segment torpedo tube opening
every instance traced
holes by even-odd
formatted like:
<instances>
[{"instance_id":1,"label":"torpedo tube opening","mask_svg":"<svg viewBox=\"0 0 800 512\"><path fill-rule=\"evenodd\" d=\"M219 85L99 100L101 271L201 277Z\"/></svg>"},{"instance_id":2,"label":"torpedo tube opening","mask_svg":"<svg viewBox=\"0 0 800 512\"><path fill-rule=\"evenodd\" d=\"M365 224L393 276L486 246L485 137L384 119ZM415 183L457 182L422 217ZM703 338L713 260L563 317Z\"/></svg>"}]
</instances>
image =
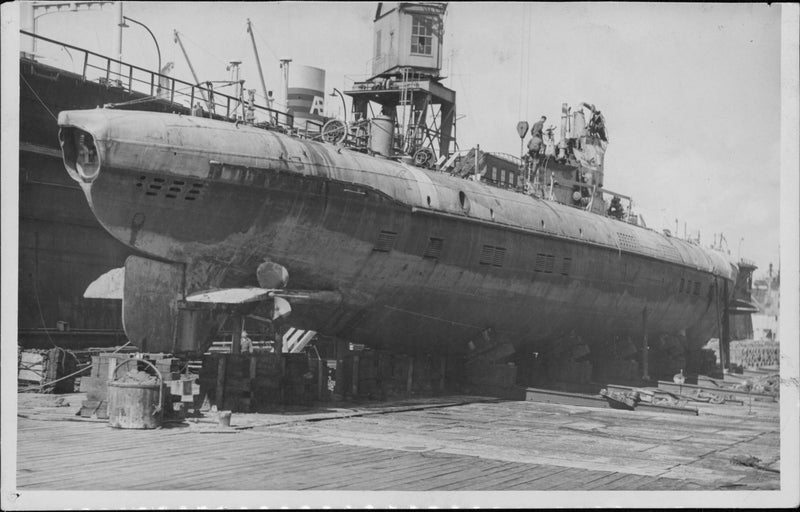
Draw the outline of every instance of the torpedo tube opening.
<instances>
[{"instance_id":1,"label":"torpedo tube opening","mask_svg":"<svg viewBox=\"0 0 800 512\"><path fill-rule=\"evenodd\" d=\"M84 130L72 127L64 127L59 132L59 138L62 149L64 162L67 169L74 180L89 183L96 178L100 170L100 160L93 136Z\"/></svg>"}]
</instances>

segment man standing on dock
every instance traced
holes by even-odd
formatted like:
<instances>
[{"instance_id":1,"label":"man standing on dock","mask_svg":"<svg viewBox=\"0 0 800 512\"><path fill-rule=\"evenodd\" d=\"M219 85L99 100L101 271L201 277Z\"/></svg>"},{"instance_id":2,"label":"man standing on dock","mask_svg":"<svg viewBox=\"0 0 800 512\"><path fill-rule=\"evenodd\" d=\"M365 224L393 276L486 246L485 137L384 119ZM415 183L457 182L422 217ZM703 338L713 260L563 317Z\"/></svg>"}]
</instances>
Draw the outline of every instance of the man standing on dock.
<instances>
[{"instance_id":1,"label":"man standing on dock","mask_svg":"<svg viewBox=\"0 0 800 512\"><path fill-rule=\"evenodd\" d=\"M248 337L248 333L246 331L242 331L241 336L241 353L253 353L253 344L252 340Z\"/></svg>"}]
</instances>

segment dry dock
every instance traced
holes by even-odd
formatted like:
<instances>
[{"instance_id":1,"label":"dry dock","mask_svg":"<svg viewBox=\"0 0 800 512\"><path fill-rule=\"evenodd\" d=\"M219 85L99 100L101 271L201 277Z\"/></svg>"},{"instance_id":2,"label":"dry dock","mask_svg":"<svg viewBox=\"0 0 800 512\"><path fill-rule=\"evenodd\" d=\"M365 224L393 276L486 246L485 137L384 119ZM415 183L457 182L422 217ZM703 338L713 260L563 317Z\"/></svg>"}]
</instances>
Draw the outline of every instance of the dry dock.
<instances>
[{"instance_id":1,"label":"dry dock","mask_svg":"<svg viewBox=\"0 0 800 512\"><path fill-rule=\"evenodd\" d=\"M110 428L107 422L76 417L83 395L18 395L17 489L30 490L385 490L414 491L439 490L723 490L780 488L779 403L754 401L743 405L698 404L699 416L469 397L445 397L345 406L327 404L318 408L299 408L273 414L233 414L230 428L220 427L211 412L196 421L165 425L158 430L121 430ZM758 458L758 468L741 464Z\"/></svg>"}]
</instances>

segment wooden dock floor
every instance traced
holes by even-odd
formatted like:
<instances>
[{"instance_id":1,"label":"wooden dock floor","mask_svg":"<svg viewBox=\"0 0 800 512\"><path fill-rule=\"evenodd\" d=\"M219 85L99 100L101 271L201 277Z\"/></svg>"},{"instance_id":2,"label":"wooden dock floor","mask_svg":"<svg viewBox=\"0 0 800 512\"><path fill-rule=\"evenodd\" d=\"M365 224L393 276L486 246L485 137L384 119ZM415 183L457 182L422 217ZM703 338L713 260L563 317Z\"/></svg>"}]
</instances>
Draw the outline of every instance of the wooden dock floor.
<instances>
[{"instance_id":1,"label":"wooden dock floor","mask_svg":"<svg viewBox=\"0 0 800 512\"><path fill-rule=\"evenodd\" d=\"M687 490L780 489L778 404L754 402L752 406L702 405L699 417L529 402L489 400L472 397L450 397L394 403L308 409L272 414L233 414L231 428L220 428L210 412L200 419L155 430L121 430L110 428L106 422L81 420L73 415L83 398L80 394L63 396L59 407L55 407L58 396L19 394L16 488L23 490L384 490L407 491L448 490ZM733 463L734 458L757 457L764 470Z\"/></svg>"}]
</instances>

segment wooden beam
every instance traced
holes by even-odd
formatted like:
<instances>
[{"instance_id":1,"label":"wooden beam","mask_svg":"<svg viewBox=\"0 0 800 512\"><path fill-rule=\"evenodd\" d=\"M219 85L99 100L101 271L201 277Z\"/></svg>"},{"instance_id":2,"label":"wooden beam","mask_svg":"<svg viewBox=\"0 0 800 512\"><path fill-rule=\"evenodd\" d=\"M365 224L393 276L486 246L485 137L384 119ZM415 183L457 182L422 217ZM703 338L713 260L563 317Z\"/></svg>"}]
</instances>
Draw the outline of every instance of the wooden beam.
<instances>
[{"instance_id":1,"label":"wooden beam","mask_svg":"<svg viewBox=\"0 0 800 512\"><path fill-rule=\"evenodd\" d=\"M221 354L219 357L217 368L216 393L215 399L218 410L222 410L224 402L225 376L227 355Z\"/></svg>"},{"instance_id":2,"label":"wooden beam","mask_svg":"<svg viewBox=\"0 0 800 512\"><path fill-rule=\"evenodd\" d=\"M648 364L649 364L649 351L647 331L648 311L647 307L644 307L642 314L642 327L643 331L642 346L642 380L650 380Z\"/></svg>"}]
</instances>

